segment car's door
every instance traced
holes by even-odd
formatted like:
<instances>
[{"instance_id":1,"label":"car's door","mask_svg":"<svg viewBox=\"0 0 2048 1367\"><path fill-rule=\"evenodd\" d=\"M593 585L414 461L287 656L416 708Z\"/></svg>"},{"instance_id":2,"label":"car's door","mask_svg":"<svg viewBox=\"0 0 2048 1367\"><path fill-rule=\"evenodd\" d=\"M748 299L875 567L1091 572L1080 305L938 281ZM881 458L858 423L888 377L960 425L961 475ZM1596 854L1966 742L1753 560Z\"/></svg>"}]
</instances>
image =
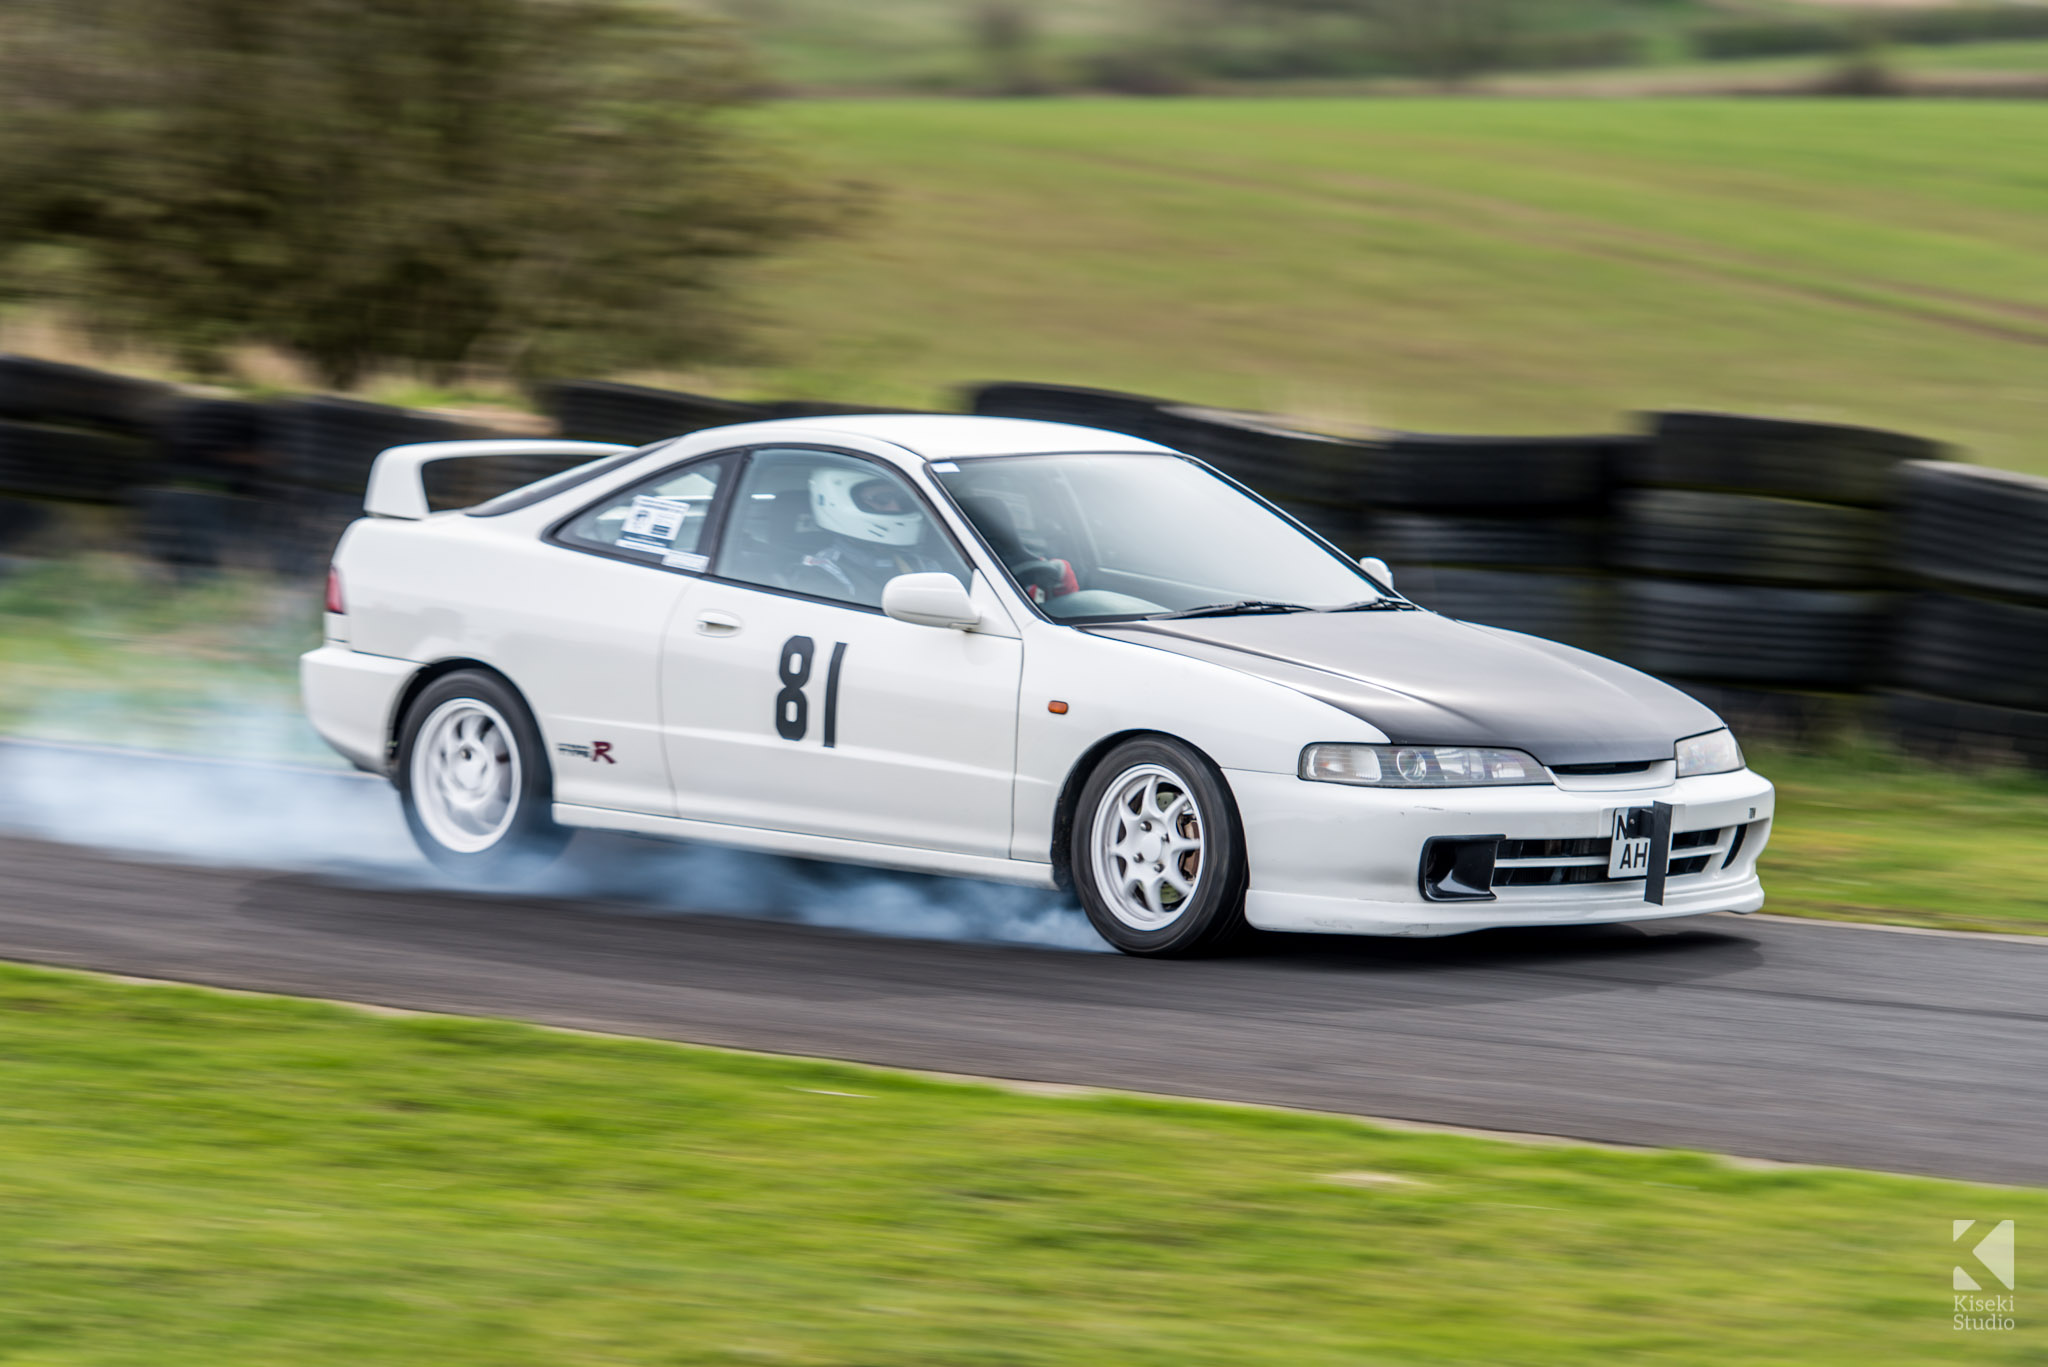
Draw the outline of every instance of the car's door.
<instances>
[{"instance_id":1,"label":"car's door","mask_svg":"<svg viewBox=\"0 0 2048 1367\"><path fill-rule=\"evenodd\" d=\"M821 449L779 448L752 452L726 515L711 575L680 604L671 624L663 673L663 709L679 816L746 826L994 856L1008 856L1022 642L995 595L976 576L932 510L900 474L864 457ZM950 571L975 590L985 624L971 633L891 620L879 610L881 585L897 573Z\"/></svg>"},{"instance_id":2,"label":"car's door","mask_svg":"<svg viewBox=\"0 0 2048 1367\"><path fill-rule=\"evenodd\" d=\"M708 532L720 492L738 459L731 454L700 458L607 494L556 526L534 551L547 559L547 573L527 583L514 576L492 586L518 630L510 632L502 650L529 696L550 752L558 802L661 815L673 815L673 790L661 724L659 678L667 626L700 583L690 572L707 564Z\"/></svg>"}]
</instances>

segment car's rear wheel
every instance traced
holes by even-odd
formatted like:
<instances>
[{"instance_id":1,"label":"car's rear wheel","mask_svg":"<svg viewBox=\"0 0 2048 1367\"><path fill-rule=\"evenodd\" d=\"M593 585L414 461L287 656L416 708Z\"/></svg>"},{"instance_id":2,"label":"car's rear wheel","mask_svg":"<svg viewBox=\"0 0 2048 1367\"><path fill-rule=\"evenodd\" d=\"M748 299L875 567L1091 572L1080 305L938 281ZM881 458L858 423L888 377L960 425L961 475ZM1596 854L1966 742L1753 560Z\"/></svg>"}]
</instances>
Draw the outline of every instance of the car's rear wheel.
<instances>
[{"instance_id":1,"label":"car's rear wheel","mask_svg":"<svg viewBox=\"0 0 2048 1367\"><path fill-rule=\"evenodd\" d=\"M495 675L465 669L429 683L408 709L402 726L395 775L407 822L420 851L434 864L469 881L497 884L515 880L547 866L567 843L569 833L551 820L552 781L537 726L516 691Z\"/></svg>"},{"instance_id":2,"label":"car's rear wheel","mask_svg":"<svg viewBox=\"0 0 2048 1367\"><path fill-rule=\"evenodd\" d=\"M1221 774L1201 753L1168 737L1127 741L1102 759L1083 786L1076 809L1069 855L1075 886L1092 923L1105 939L1128 954L1162 957L1190 955L1222 947L1242 932L1246 866L1241 823Z\"/></svg>"}]
</instances>

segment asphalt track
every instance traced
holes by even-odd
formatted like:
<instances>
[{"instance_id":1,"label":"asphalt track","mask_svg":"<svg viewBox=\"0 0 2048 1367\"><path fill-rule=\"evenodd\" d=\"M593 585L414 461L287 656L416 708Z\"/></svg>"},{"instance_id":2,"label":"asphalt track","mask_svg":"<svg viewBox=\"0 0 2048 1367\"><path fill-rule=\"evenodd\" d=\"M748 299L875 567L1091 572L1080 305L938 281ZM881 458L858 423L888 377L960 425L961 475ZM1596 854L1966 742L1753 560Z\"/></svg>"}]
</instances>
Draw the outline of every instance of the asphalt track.
<instances>
[{"instance_id":1,"label":"asphalt track","mask_svg":"<svg viewBox=\"0 0 2048 1367\"><path fill-rule=\"evenodd\" d=\"M1424 943L1276 937L1240 959L1167 963L1017 946L904 939L706 914L658 915L621 901L488 898L424 888L360 886L328 875L151 863L42 840L0 837L0 957L133 975L1006 1078L1103 1086L1624 1143L1702 1148L1765 1159L1868 1167L2015 1183L2048 1182L2048 946L1712 916L1636 927L1500 933Z\"/></svg>"}]
</instances>

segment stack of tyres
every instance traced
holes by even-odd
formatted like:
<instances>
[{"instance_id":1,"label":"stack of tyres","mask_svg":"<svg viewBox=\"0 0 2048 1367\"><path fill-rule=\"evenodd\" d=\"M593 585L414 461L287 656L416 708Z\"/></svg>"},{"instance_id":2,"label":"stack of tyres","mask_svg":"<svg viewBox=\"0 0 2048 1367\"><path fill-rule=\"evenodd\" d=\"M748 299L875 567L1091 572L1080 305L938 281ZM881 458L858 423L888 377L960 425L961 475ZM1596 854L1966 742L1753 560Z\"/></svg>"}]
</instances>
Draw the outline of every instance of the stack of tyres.
<instances>
[{"instance_id":1,"label":"stack of tyres","mask_svg":"<svg viewBox=\"0 0 2048 1367\"><path fill-rule=\"evenodd\" d=\"M1265 415L1187 406L1160 407L1149 429L1149 438L1205 461L1263 496L1350 555L1365 554L1358 490L1378 452L1378 444L1295 429Z\"/></svg>"},{"instance_id":2,"label":"stack of tyres","mask_svg":"<svg viewBox=\"0 0 2048 1367\"><path fill-rule=\"evenodd\" d=\"M539 394L543 411L555 420L561 437L638 446L713 427L761 420L771 415L764 407L688 393L624 384L590 381L563 381L543 386Z\"/></svg>"},{"instance_id":3,"label":"stack of tyres","mask_svg":"<svg viewBox=\"0 0 2048 1367\"><path fill-rule=\"evenodd\" d=\"M1849 696L1866 689L1881 671L1897 579L1887 564L1907 462L1940 460L1943 448L1925 439L1872 429L1707 413L1656 414L1651 442L1620 470L1610 564L1621 577L1621 659L1681 685L1745 727L1799 737L1837 725L1852 711Z\"/></svg>"},{"instance_id":4,"label":"stack of tyres","mask_svg":"<svg viewBox=\"0 0 2048 1367\"><path fill-rule=\"evenodd\" d=\"M286 574L301 575L321 571L341 531L360 515L369 473L377 455L390 446L485 436L474 428L432 414L330 396L309 396L278 403L271 408L271 442L276 452L283 493L276 566Z\"/></svg>"},{"instance_id":5,"label":"stack of tyres","mask_svg":"<svg viewBox=\"0 0 2048 1367\"><path fill-rule=\"evenodd\" d=\"M2048 769L2048 479L1957 464L1915 463L1904 470L1905 507L1898 542L1901 565L1919 581L1919 590L1902 604L1893 640L1884 711L1891 732L1908 750L1941 758L2020 761Z\"/></svg>"},{"instance_id":6,"label":"stack of tyres","mask_svg":"<svg viewBox=\"0 0 2048 1367\"><path fill-rule=\"evenodd\" d=\"M1357 489L1377 444L1300 430L1268 415L1187 405L1131 393L1048 384L1000 383L981 386L968 395L968 406L974 414L1064 423L1123 433L1164 445L1204 460L1249 487L1349 553L1362 553Z\"/></svg>"},{"instance_id":7,"label":"stack of tyres","mask_svg":"<svg viewBox=\"0 0 2048 1367\"><path fill-rule=\"evenodd\" d=\"M33 358L0 355L0 498L110 504L122 502L130 490L144 481L151 457L150 433L171 390L151 382Z\"/></svg>"},{"instance_id":8,"label":"stack of tyres","mask_svg":"<svg viewBox=\"0 0 2048 1367\"><path fill-rule=\"evenodd\" d=\"M1162 409L1172 406L1172 401L1129 393L1072 386L1018 382L1003 382L980 385L967 393L968 409L972 414L1062 423L1096 428L1154 440Z\"/></svg>"},{"instance_id":9,"label":"stack of tyres","mask_svg":"<svg viewBox=\"0 0 2048 1367\"><path fill-rule=\"evenodd\" d=\"M223 398L181 397L168 401L160 415L157 433L157 458L151 483L132 494L140 549L180 575L203 574L230 564L257 568L269 564L269 550L275 543L275 515L281 504L279 462L272 444L270 415L262 404Z\"/></svg>"},{"instance_id":10,"label":"stack of tyres","mask_svg":"<svg viewBox=\"0 0 2048 1367\"><path fill-rule=\"evenodd\" d=\"M1600 541L1611 468L1641 444L1630 437L1476 437L1405 434L1381 442L1357 489L1367 515L1363 547L1395 568L1397 588L1420 604L1458 619L1518 631L1601 652L1611 648L1609 589L1599 571Z\"/></svg>"}]
</instances>

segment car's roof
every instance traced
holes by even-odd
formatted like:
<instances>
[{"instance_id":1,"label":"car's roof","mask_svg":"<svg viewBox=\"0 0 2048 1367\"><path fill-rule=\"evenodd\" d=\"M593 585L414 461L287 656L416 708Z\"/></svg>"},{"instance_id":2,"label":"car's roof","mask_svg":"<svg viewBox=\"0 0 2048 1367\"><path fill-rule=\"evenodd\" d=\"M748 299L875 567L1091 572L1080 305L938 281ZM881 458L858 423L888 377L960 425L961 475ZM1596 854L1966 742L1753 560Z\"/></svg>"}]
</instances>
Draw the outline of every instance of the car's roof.
<instances>
[{"instance_id":1,"label":"car's roof","mask_svg":"<svg viewBox=\"0 0 2048 1367\"><path fill-rule=\"evenodd\" d=\"M1075 425L1009 418L942 414L848 414L768 421L715 429L720 436L744 441L757 435L767 439L828 441L835 434L890 442L930 461L986 455L1062 452L1161 451L1169 449L1135 436Z\"/></svg>"}]
</instances>

